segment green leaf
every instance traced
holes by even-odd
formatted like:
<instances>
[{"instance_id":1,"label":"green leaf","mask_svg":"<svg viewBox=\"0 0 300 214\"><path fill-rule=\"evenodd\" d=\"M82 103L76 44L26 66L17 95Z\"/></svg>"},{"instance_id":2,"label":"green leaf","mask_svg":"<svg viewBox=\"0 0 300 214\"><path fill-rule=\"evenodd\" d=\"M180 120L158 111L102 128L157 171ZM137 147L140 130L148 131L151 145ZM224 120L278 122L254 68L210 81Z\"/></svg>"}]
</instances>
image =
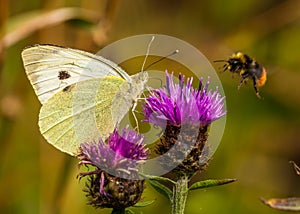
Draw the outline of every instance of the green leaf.
<instances>
[{"instance_id":1,"label":"green leaf","mask_svg":"<svg viewBox=\"0 0 300 214\"><path fill-rule=\"evenodd\" d=\"M300 198L294 197L290 198L275 198L266 200L262 198L261 199L262 202L266 205L273 208L278 210L293 211L295 212L300 211Z\"/></svg>"},{"instance_id":2,"label":"green leaf","mask_svg":"<svg viewBox=\"0 0 300 214\"><path fill-rule=\"evenodd\" d=\"M172 199L172 192L169 188L157 181L153 180L147 180L154 189L158 192L165 196L170 200Z\"/></svg>"},{"instance_id":3,"label":"green leaf","mask_svg":"<svg viewBox=\"0 0 300 214\"><path fill-rule=\"evenodd\" d=\"M125 212L127 214L134 214L134 212L132 210L128 209L126 209Z\"/></svg>"},{"instance_id":4,"label":"green leaf","mask_svg":"<svg viewBox=\"0 0 300 214\"><path fill-rule=\"evenodd\" d=\"M148 175L141 173L139 173L141 176L147 179L159 181L163 181L173 183L171 184L175 184L177 183L172 180L168 178L158 176Z\"/></svg>"},{"instance_id":5,"label":"green leaf","mask_svg":"<svg viewBox=\"0 0 300 214\"><path fill-rule=\"evenodd\" d=\"M150 205L154 203L156 201L154 200L152 200L150 201L139 202L137 203L132 207L145 207Z\"/></svg>"},{"instance_id":6,"label":"green leaf","mask_svg":"<svg viewBox=\"0 0 300 214\"><path fill-rule=\"evenodd\" d=\"M234 182L235 181L237 180L235 179L223 179L219 180L209 179L210 180L201 181L194 183L191 187L190 185L189 190L193 190L205 188L210 187L216 186L223 185Z\"/></svg>"}]
</instances>

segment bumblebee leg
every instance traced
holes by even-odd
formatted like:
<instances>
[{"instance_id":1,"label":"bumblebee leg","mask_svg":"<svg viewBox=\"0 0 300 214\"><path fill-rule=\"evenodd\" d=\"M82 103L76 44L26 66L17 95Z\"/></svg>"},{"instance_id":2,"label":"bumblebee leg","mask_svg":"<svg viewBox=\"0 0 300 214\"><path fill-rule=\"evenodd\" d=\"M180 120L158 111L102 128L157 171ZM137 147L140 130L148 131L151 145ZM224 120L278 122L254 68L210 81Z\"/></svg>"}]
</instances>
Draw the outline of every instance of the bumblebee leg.
<instances>
[{"instance_id":1,"label":"bumblebee leg","mask_svg":"<svg viewBox=\"0 0 300 214\"><path fill-rule=\"evenodd\" d=\"M226 72L224 71L228 70L228 64L224 64L223 68L223 72Z\"/></svg>"},{"instance_id":2,"label":"bumblebee leg","mask_svg":"<svg viewBox=\"0 0 300 214\"><path fill-rule=\"evenodd\" d=\"M240 88L243 83L245 79L245 78L242 77L240 80L238 87L238 90L240 90Z\"/></svg>"},{"instance_id":3,"label":"bumblebee leg","mask_svg":"<svg viewBox=\"0 0 300 214\"><path fill-rule=\"evenodd\" d=\"M253 79L253 86L257 97L261 99L261 96L259 95L259 91L257 87L256 80L256 78L255 77L251 78Z\"/></svg>"},{"instance_id":4,"label":"bumblebee leg","mask_svg":"<svg viewBox=\"0 0 300 214\"><path fill-rule=\"evenodd\" d=\"M250 75L246 74L242 74L241 77L240 82L238 86L238 90L240 90L241 87L245 81L248 77Z\"/></svg>"},{"instance_id":5,"label":"bumblebee leg","mask_svg":"<svg viewBox=\"0 0 300 214\"><path fill-rule=\"evenodd\" d=\"M238 87L238 89L239 91L241 86L248 77L250 75L247 73L243 73L241 76L241 77Z\"/></svg>"}]
</instances>

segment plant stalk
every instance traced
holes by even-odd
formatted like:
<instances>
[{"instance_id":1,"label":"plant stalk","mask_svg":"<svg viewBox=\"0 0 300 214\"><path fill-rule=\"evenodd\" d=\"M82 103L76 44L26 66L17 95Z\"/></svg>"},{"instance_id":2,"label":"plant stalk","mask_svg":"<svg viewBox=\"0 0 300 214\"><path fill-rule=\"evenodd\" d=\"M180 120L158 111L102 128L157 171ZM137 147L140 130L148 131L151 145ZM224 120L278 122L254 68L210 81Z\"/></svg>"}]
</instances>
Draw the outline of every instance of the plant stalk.
<instances>
[{"instance_id":1,"label":"plant stalk","mask_svg":"<svg viewBox=\"0 0 300 214\"><path fill-rule=\"evenodd\" d=\"M113 214L125 214L125 208L113 208L112 212L110 213Z\"/></svg>"},{"instance_id":2,"label":"plant stalk","mask_svg":"<svg viewBox=\"0 0 300 214\"><path fill-rule=\"evenodd\" d=\"M185 207L188 194L188 184L189 180L187 176L183 176L179 178L173 188L172 207L172 214L184 214Z\"/></svg>"}]
</instances>

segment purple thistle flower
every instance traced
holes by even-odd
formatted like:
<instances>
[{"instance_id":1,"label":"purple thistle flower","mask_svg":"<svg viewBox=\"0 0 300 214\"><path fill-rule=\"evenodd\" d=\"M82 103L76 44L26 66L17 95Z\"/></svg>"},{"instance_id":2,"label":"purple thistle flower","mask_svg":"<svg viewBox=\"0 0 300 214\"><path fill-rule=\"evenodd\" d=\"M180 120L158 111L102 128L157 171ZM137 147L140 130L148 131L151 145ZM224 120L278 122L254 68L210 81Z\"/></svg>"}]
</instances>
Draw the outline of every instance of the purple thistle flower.
<instances>
[{"instance_id":1,"label":"purple thistle flower","mask_svg":"<svg viewBox=\"0 0 300 214\"><path fill-rule=\"evenodd\" d=\"M192 78L188 78L185 84L183 75L179 74L179 84L173 83L173 74L171 75L166 72L166 76L167 82L164 88L152 90L147 98L143 107L145 118L144 122L149 122L154 124L163 128L163 134L160 139L155 148L155 152L164 159L161 163L162 167L173 172L177 176L187 175L192 177L198 170L204 170L210 158L210 150L207 141L209 133L209 127L212 122L220 118L226 114L225 106L224 102L225 98L220 95L218 88L214 91L208 89L209 83L209 79L204 86L202 78L197 89L192 88ZM174 169L174 163L177 165Z\"/></svg>"},{"instance_id":2,"label":"purple thistle flower","mask_svg":"<svg viewBox=\"0 0 300 214\"><path fill-rule=\"evenodd\" d=\"M139 179L138 168L144 163L148 156L148 153L145 147L143 136L132 130L128 130L126 128L119 134L115 128L114 132L108 138L106 143L101 140L97 143L91 142L81 144L81 151L78 157L80 160L79 165L92 166L95 170L87 172L83 172L78 175L79 179L88 176L85 191L88 198L88 203L98 208L107 208L122 209L133 205L139 201L144 188L144 181Z\"/></svg>"},{"instance_id":3,"label":"purple thistle flower","mask_svg":"<svg viewBox=\"0 0 300 214\"><path fill-rule=\"evenodd\" d=\"M144 143L143 137L132 130L127 131L127 127L119 134L116 128L107 140L107 144L101 140L97 143L91 142L81 144L81 154L78 156L81 160L80 164L88 164L96 166L98 168L106 170L111 171L111 175L112 174L118 173L118 169L120 172L129 171L136 168L138 164L142 162L148 158L148 153Z\"/></svg>"},{"instance_id":4,"label":"purple thistle flower","mask_svg":"<svg viewBox=\"0 0 300 214\"><path fill-rule=\"evenodd\" d=\"M157 89L150 92L150 96L146 99L146 103L143 107L146 119L143 121L149 122L162 127L165 127L167 122L174 125L190 124L199 125L207 125L225 115L227 113L224 109L224 99L226 98L219 95L217 87L214 92L208 89L209 79L203 88L203 79L200 80L198 89L192 88L192 84L193 78L188 78L185 86L184 81L184 76L180 74L179 77L179 84L174 84L173 79L173 74L170 75L166 72L167 83L165 88Z\"/></svg>"}]
</instances>

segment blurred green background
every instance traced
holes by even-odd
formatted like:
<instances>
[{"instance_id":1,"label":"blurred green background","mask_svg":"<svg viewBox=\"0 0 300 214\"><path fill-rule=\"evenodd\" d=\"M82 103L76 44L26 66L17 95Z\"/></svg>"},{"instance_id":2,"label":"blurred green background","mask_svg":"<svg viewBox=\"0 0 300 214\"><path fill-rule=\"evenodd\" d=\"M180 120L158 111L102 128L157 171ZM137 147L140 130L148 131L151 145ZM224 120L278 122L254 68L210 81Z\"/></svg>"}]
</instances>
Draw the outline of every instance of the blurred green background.
<instances>
[{"instance_id":1,"label":"blurred green background","mask_svg":"<svg viewBox=\"0 0 300 214\"><path fill-rule=\"evenodd\" d=\"M153 33L166 34L184 40L198 48L211 61L218 59L226 59L232 52L240 50L254 57L267 68L268 76L267 84L259 90L264 99L258 100L253 91L252 84L248 84L237 91L238 77L232 78L229 73L219 74L226 94L228 111L226 127L222 141L207 170L200 178L238 178L237 182L229 185L191 192L188 199L186 213L192 214L201 213L217 214L222 213L242 213L246 214L261 213L285 213L268 208L259 201L260 196L266 198L300 196L299 176L296 175L289 161L293 160L300 165L300 70L300 1L294 0L246 0L242 1L234 0L191 1L177 0L53 0L31 0L27 1L7 0L0 0L0 61L0 140L1 146L0 163L0 213L110 213L110 210L97 210L85 205L86 201L82 189L84 182L78 184L76 159L68 157L45 142L39 131L37 123L40 105L25 74L20 55L21 51L25 46L37 43L51 43L96 52L105 45L122 38L138 34ZM136 211L140 213L170 213L170 207L166 199L157 194L151 187L147 186L143 199L148 200L156 199L155 203L148 207ZM66 176L66 183L62 183L62 177ZM215 68L219 68L221 64L214 64Z\"/></svg>"}]
</instances>

